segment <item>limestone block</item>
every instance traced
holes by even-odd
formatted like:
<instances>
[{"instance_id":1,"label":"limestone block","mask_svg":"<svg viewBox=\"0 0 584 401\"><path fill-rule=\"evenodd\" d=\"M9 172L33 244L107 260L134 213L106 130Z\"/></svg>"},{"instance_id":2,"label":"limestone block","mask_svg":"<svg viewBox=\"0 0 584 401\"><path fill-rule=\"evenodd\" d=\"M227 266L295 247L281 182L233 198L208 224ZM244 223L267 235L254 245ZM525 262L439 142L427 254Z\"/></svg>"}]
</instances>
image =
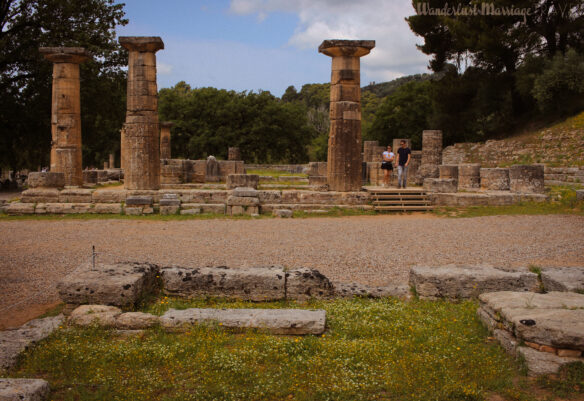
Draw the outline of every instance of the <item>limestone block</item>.
<instances>
[{"instance_id":1,"label":"limestone block","mask_svg":"<svg viewBox=\"0 0 584 401\"><path fill-rule=\"evenodd\" d=\"M185 329L194 324L209 323L220 324L223 328L233 329L252 328L265 330L273 334L292 335L304 335L309 334L318 335L324 333L326 320L326 312L322 310L278 309L192 309L180 310L170 309L160 319L162 326L168 329Z\"/></svg>"},{"instance_id":2,"label":"limestone block","mask_svg":"<svg viewBox=\"0 0 584 401\"><path fill-rule=\"evenodd\" d=\"M396 297L408 299L411 297L409 285L390 285L382 287L372 287L358 283L341 283L335 282L333 284L335 297L345 297L343 298L359 296L360 297L375 298L392 297Z\"/></svg>"},{"instance_id":3,"label":"limestone block","mask_svg":"<svg viewBox=\"0 0 584 401\"><path fill-rule=\"evenodd\" d=\"M0 400L5 401L44 401L49 399L50 389L48 382L44 380L40 379L12 378L0 378Z\"/></svg>"},{"instance_id":4,"label":"limestone block","mask_svg":"<svg viewBox=\"0 0 584 401\"><path fill-rule=\"evenodd\" d=\"M170 193L166 193L162 195L162 197L159 202L160 206L180 206L181 202L178 196L178 194Z\"/></svg>"},{"instance_id":5,"label":"limestone block","mask_svg":"<svg viewBox=\"0 0 584 401\"><path fill-rule=\"evenodd\" d=\"M455 179L428 178L425 178L423 186L425 190L429 192L448 193L457 193L457 180Z\"/></svg>"},{"instance_id":6,"label":"limestone block","mask_svg":"<svg viewBox=\"0 0 584 401\"><path fill-rule=\"evenodd\" d=\"M417 174L418 175L419 175L422 180L428 178L438 178L439 176L439 165L433 164L422 164L419 168ZM409 172L407 176L410 176Z\"/></svg>"},{"instance_id":7,"label":"limestone block","mask_svg":"<svg viewBox=\"0 0 584 401\"><path fill-rule=\"evenodd\" d=\"M74 214L91 213L93 205L90 203L46 203L46 212L50 214Z\"/></svg>"},{"instance_id":8,"label":"limestone block","mask_svg":"<svg viewBox=\"0 0 584 401\"><path fill-rule=\"evenodd\" d=\"M186 209L180 210L180 214L183 215L193 215L202 213L200 208L189 208L191 209Z\"/></svg>"},{"instance_id":9,"label":"limestone block","mask_svg":"<svg viewBox=\"0 0 584 401\"><path fill-rule=\"evenodd\" d=\"M566 364L576 362L582 362L582 358L561 357L550 353L538 351L528 347L521 346L517 348L517 352L526 362L528 369L528 374L531 376L554 374L558 373L559 369Z\"/></svg>"},{"instance_id":10,"label":"limestone block","mask_svg":"<svg viewBox=\"0 0 584 401\"><path fill-rule=\"evenodd\" d=\"M458 179L458 165L440 165L439 168L439 178L444 179Z\"/></svg>"},{"instance_id":11,"label":"limestone block","mask_svg":"<svg viewBox=\"0 0 584 401\"><path fill-rule=\"evenodd\" d=\"M273 215L277 217L286 218L291 218L293 215L293 211L289 209L275 209L277 210L273 210Z\"/></svg>"},{"instance_id":12,"label":"limestone block","mask_svg":"<svg viewBox=\"0 0 584 401\"><path fill-rule=\"evenodd\" d=\"M232 196L234 195L228 197L227 201L227 205L230 206L256 206L260 203L258 198L250 197Z\"/></svg>"},{"instance_id":13,"label":"limestone block","mask_svg":"<svg viewBox=\"0 0 584 401\"><path fill-rule=\"evenodd\" d=\"M145 195L139 196L141 195L131 195L126 198L125 204L129 206L148 206L152 205L153 201L153 197L151 196Z\"/></svg>"},{"instance_id":14,"label":"limestone block","mask_svg":"<svg viewBox=\"0 0 584 401\"><path fill-rule=\"evenodd\" d=\"M239 187L247 187L257 189L259 182L259 175L241 174L228 174L227 177L227 189L233 189Z\"/></svg>"},{"instance_id":15,"label":"limestone block","mask_svg":"<svg viewBox=\"0 0 584 401\"><path fill-rule=\"evenodd\" d=\"M260 211L259 206L247 206L245 209L245 214L247 215L254 216L258 216Z\"/></svg>"},{"instance_id":16,"label":"limestone block","mask_svg":"<svg viewBox=\"0 0 584 401\"><path fill-rule=\"evenodd\" d=\"M309 185L314 186L320 186L327 185L327 179L326 175L322 176L309 176Z\"/></svg>"},{"instance_id":17,"label":"limestone block","mask_svg":"<svg viewBox=\"0 0 584 401\"><path fill-rule=\"evenodd\" d=\"M34 203L29 203L13 202L4 208L5 213L12 215L34 214L35 212L35 207Z\"/></svg>"},{"instance_id":18,"label":"limestone block","mask_svg":"<svg viewBox=\"0 0 584 401\"><path fill-rule=\"evenodd\" d=\"M96 203L98 204L94 204L94 208L90 211L93 213L102 214L121 214L122 210L122 206L121 204L113 203Z\"/></svg>"},{"instance_id":19,"label":"limestone block","mask_svg":"<svg viewBox=\"0 0 584 401\"><path fill-rule=\"evenodd\" d=\"M577 200L578 201L584 201L584 190L576 190Z\"/></svg>"},{"instance_id":20,"label":"limestone block","mask_svg":"<svg viewBox=\"0 0 584 401\"><path fill-rule=\"evenodd\" d=\"M509 169L505 168L480 168L480 185L481 189L486 190L491 190L504 191L509 190L510 186L509 181Z\"/></svg>"},{"instance_id":21,"label":"limestone block","mask_svg":"<svg viewBox=\"0 0 584 401\"><path fill-rule=\"evenodd\" d=\"M218 164L220 177L222 181L226 179L228 175L233 174L245 174L245 169L243 161L236 161L222 160L218 162Z\"/></svg>"},{"instance_id":22,"label":"limestone block","mask_svg":"<svg viewBox=\"0 0 584 401\"><path fill-rule=\"evenodd\" d=\"M21 201L24 203L42 203L59 202L59 190L55 188L36 188L23 191L21 195Z\"/></svg>"},{"instance_id":23,"label":"limestone block","mask_svg":"<svg viewBox=\"0 0 584 401\"><path fill-rule=\"evenodd\" d=\"M480 171L481 167L480 164L462 164L458 166L458 190L474 190L480 188Z\"/></svg>"},{"instance_id":24,"label":"limestone block","mask_svg":"<svg viewBox=\"0 0 584 401\"><path fill-rule=\"evenodd\" d=\"M327 163L325 162L310 162L306 172L309 176L326 176L327 172Z\"/></svg>"},{"instance_id":25,"label":"limestone block","mask_svg":"<svg viewBox=\"0 0 584 401\"><path fill-rule=\"evenodd\" d=\"M59 194L59 203L92 203L92 194L93 190L88 189L74 188L68 188L63 190Z\"/></svg>"},{"instance_id":26,"label":"limestone block","mask_svg":"<svg viewBox=\"0 0 584 401\"><path fill-rule=\"evenodd\" d=\"M140 206L136 207L124 207L124 213L125 215L134 216L139 216L143 214L143 211L144 207Z\"/></svg>"},{"instance_id":27,"label":"limestone block","mask_svg":"<svg viewBox=\"0 0 584 401\"><path fill-rule=\"evenodd\" d=\"M232 195L235 197L247 197L258 198L259 196L259 191L253 188L243 187L238 187L234 189L233 188Z\"/></svg>"},{"instance_id":28,"label":"limestone block","mask_svg":"<svg viewBox=\"0 0 584 401\"><path fill-rule=\"evenodd\" d=\"M83 183L86 184L97 184L98 182L98 177L97 170L83 170L82 175L83 173Z\"/></svg>"},{"instance_id":29,"label":"limestone block","mask_svg":"<svg viewBox=\"0 0 584 401\"><path fill-rule=\"evenodd\" d=\"M226 211L226 204L216 204L194 203L185 203L181 205L181 209L185 210L194 209L198 209L203 213L224 214Z\"/></svg>"},{"instance_id":30,"label":"limestone block","mask_svg":"<svg viewBox=\"0 0 584 401\"><path fill-rule=\"evenodd\" d=\"M329 146L327 166L327 183L331 190L344 192L349 191L358 191L362 185L362 163L361 148L360 144L361 140L361 121L357 119L343 119L341 120L331 120L329 139Z\"/></svg>"},{"instance_id":31,"label":"limestone block","mask_svg":"<svg viewBox=\"0 0 584 401\"><path fill-rule=\"evenodd\" d=\"M566 267L564 268L551 268L543 269L541 273L541 278L546 291L570 291L575 292L580 291L584 291L584 267Z\"/></svg>"},{"instance_id":32,"label":"limestone block","mask_svg":"<svg viewBox=\"0 0 584 401\"><path fill-rule=\"evenodd\" d=\"M493 331L493 335L496 339L502 346L508 354L515 356L519 342L509 331L500 329L496 329Z\"/></svg>"},{"instance_id":33,"label":"limestone block","mask_svg":"<svg viewBox=\"0 0 584 401\"><path fill-rule=\"evenodd\" d=\"M235 205L233 206L227 206L226 210L226 214L229 215L234 216L243 215L245 212L245 206Z\"/></svg>"},{"instance_id":34,"label":"limestone block","mask_svg":"<svg viewBox=\"0 0 584 401\"><path fill-rule=\"evenodd\" d=\"M240 268L217 267L219 268L201 267L195 268L175 267L162 269L161 274L165 293L188 297L213 296L256 301L280 300L285 298L285 274L282 267L270 267Z\"/></svg>"},{"instance_id":35,"label":"limestone block","mask_svg":"<svg viewBox=\"0 0 584 401\"><path fill-rule=\"evenodd\" d=\"M94 191L92 195L93 202L98 203L118 203L125 202L127 195L128 191L123 189L99 189Z\"/></svg>"},{"instance_id":36,"label":"limestone block","mask_svg":"<svg viewBox=\"0 0 584 401\"><path fill-rule=\"evenodd\" d=\"M135 305L146 295L152 292L156 285L156 276L158 272L158 266L144 263L121 263L112 265L97 264L94 271L90 265L83 265L65 277L57 286L60 298L66 303L79 305L87 304L113 305L122 307Z\"/></svg>"},{"instance_id":37,"label":"limestone block","mask_svg":"<svg viewBox=\"0 0 584 401\"><path fill-rule=\"evenodd\" d=\"M69 318L69 322L75 325L82 326L86 326L97 325L107 327L114 327L116 323L116 318L122 313L121 309L113 306L99 305L81 305L72 312Z\"/></svg>"},{"instance_id":38,"label":"limestone block","mask_svg":"<svg viewBox=\"0 0 584 401\"><path fill-rule=\"evenodd\" d=\"M116 317L115 322L115 328L123 330L140 330L149 328L159 323L159 317L151 314L139 312L127 312L121 314Z\"/></svg>"},{"instance_id":39,"label":"limestone block","mask_svg":"<svg viewBox=\"0 0 584 401\"><path fill-rule=\"evenodd\" d=\"M228 150L228 160L233 161L237 161L242 160L240 149L237 147L229 147Z\"/></svg>"},{"instance_id":40,"label":"limestone block","mask_svg":"<svg viewBox=\"0 0 584 401\"><path fill-rule=\"evenodd\" d=\"M15 365L19 354L33 344L46 338L62 324L64 318L61 314L57 316L31 320L16 330L10 330L0 331L0 369L10 369Z\"/></svg>"},{"instance_id":41,"label":"limestone block","mask_svg":"<svg viewBox=\"0 0 584 401\"><path fill-rule=\"evenodd\" d=\"M479 300L482 308L487 308L494 314L501 314L504 308L509 309L579 309L584 308L584 295L576 293L566 292L551 292L544 294L525 292L505 291L501 290L496 292L484 293L479 296Z\"/></svg>"},{"instance_id":42,"label":"limestone block","mask_svg":"<svg viewBox=\"0 0 584 401\"><path fill-rule=\"evenodd\" d=\"M159 210L161 215L173 215L178 213L180 209L180 206L160 206L160 210Z\"/></svg>"},{"instance_id":43,"label":"limestone block","mask_svg":"<svg viewBox=\"0 0 584 401\"><path fill-rule=\"evenodd\" d=\"M61 172L30 172L27 177L28 187L31 188L63 188L65 184L65 175Z\"/></svg>"},{"instance_id":44,"label":"limestone block","mask_svg":"<svg viewBox=\"0 0 584 401\"><path fill-rule=\"evenodd\" d=\"M452 265L440 267L427 267L419 266L410 268L410 285L414 288L421 299L436 299L440 298L459 299L475 298L484 292L503 291L537 291L539 286L537 274L526 271L508 271L489 266L475 266L461 267Z\"/></svg>"},{"instance_id":45,"label":"limestone block","mask_svg":"<svg viewBox=\"0 0 584 401\"><path fill-rule=\"evenodd\" d=\"M314 298L329 298L334 296L334 287L328 278L320 273L318 270L306 268L300 268L286 272L286 299L303 300Z\"/></svg>"},{"instance_id":46,"label":"limestone block","mask_svg":"<svg viewBox=\"0 0 584 401\"><path fill-rule=\"evenodd\" d=\"M427 165L434 165L438 166L442 164L442 152L443 136L442 131L438 130L424 130L422 134L422 166ZM437 174L431 178L437 178L439 174Z\"/></svg>"},{"instance_id":47,"label":"limestone block","mask_svg":"<svg viewBox=\"0 0 584 401\"><path fill-rule=\"evenodd\" d=\"M544 169L543 165L514 165L509 168L510 186L510 190L514 192L531 193L541 193L545 192L544 183Z\"/></svg>"}]
</instances>

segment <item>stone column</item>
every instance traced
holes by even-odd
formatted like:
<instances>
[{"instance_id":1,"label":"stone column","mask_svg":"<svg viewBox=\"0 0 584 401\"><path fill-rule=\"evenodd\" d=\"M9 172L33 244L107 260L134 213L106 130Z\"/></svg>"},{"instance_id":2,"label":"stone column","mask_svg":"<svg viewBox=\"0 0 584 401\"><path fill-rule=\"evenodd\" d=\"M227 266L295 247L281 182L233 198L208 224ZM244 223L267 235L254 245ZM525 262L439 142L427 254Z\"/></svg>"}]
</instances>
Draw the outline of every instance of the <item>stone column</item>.
<instances>
[{"instance_id":1,"label":"stone column","mask_svg":"<svg viewBox=\"0 0 584 401\"><path fill-rule=\"evenodd\" d=\"M110 153L109 156L109 168L111 169L115 168L115 158L113 153Z\"/></svg>"},{"instance_id":2,"label":"stone column","mask_svg":"<svg viewBox=\"0 0 584 401\"><path fill-rule=\"evenodd\" d=\"M135 190L151 190L158 189L160 185L160 139L158 115L156 71L156 51L164 48L164 43L160 37L119 37L119 43L129 51L129 61L127 95L127 107L126 120L122 132L122 139L121 148L124 153L122 157L124 172L124 185L126 189Z\"/></svg>"},{"instance_id":3,"label":"stone column","mask_svg":"<svg viewBox=\"0 0 584 401\"><path fill-rule=\"evenodd\" d=\"M330 190L337 191L358 191L362 185L361 129L360 86L360 57L367 55L375 45L375 40L325 40L319 47L319 52L332 57L331 91L330 104L330 130L328 146L327 169L327 180Z\"/></svg>"},{"instance_id":4,"label":"stone column","mask_svg":"<svg viewBox=\"0 0 584 401\"><path fill-rule=\"evenodd\" d=\"M228 150L228 160L231 161L238 161L242 160L241 155L240 149L237 147L229 147Z\"/></svg>"},{"instance_id":5,"label":"stone column","mask_svg":"<svg viewBox=\"0 0 584 401\"><path fill-rule=\"evenodd\" d=\"M64 173L66 186L79 186L83 185L82 162L82 152L80 104L80 93L79 64L90 58L90 53L83 48L71 47L43 47L38 50L53 64L52 103L51 130L52 134L52 141L50 163L50 171Z\"/></svg>"},{"instance_id":6,"label":"stone column","mask_svg":"<svg viewBox=\"0 0 584 401\"><path fill-rule=\"evenodd\" d=\"M442 162L442 153L443 135L441 130L424 130L422 136L422 158L420 170L420 175L424 178L439 178L439 166Z\"/></svg>"},{"instance_id":7,"label":"stone column","mask_svg":"<svg viewBox=\"0 0 584 401\"><path fill-rule=\"evenodd\" d=\"M125 171L125 145L124 141L125 133L124 127L123 126L120 130L120 168Z\"/></svg>"},{"instance_id":8,"label":"stone column","mask_svg":"<svg viewBox=\"0 0 584 401\"><path fill-rule=\"evenodd\" d=\"M458 190L475 190L480 188L480 176L481 164L460 164L458 167Z\"/></svg>"},{"instance_id":9,"label":"stone column","mask_svg":"<svg viewBox=\"0 0 584 401\"><path fill-rule=\"evenodd\" d=\"M174 124L171 122L162 122L160 125L161 129L160 130L160 159L171 159L171 138L170 129Z\"/></svg>"},{"instance_id":10,"label":"stone column","mask_svg":"<svg viewBox=\"0 0 584 401\"><path fill-rule=\"evenodd\" d=\"M103 166L103 170L105 170L109 169L109 165L107 161L104 161Z\"/></svg>"}]
</instances>

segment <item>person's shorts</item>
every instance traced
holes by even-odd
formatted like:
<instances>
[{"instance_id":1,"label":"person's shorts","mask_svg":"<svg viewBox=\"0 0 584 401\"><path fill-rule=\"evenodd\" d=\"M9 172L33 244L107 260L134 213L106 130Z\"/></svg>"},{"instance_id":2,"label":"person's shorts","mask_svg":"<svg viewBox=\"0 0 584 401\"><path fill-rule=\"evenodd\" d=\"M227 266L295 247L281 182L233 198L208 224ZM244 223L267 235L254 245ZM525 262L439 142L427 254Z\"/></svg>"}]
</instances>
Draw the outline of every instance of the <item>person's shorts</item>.
<instances>
[{"instance_id":1,"label":"person's shorts","mask_svg":"<svg viewBox=\"0 0 584 401\"><path fill-rule=\"evenodd\" d=\"M382 162L381 169L388 170L393 170L393 166L392 163L388 162Z\"/></svg>"}]
</instances>

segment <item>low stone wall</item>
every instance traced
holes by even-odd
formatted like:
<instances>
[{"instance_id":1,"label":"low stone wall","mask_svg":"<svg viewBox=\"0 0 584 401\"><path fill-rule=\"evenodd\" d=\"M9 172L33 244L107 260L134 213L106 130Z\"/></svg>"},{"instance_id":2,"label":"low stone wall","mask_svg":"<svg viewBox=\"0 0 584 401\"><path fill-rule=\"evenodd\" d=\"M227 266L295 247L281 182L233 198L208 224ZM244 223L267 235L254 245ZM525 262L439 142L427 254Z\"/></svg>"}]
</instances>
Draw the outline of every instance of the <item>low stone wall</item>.
<instances>
[{"instance_id":1,"label":"low stone wall","mask_svg":"<svg viewBox=\"0 0 584 401\"><path fill-rule=\"evenodd\" d=\"M544 179L546 185L561 185L580 184L584 184L584 166L576 167L552 167L544 166Z\"/></svg>"},{"instance_id":2,"label":"low stone wall","mask_svg":"<svg viewBox=\"0 0 584 401\"><path fill-rule=\"evenodd\" d=\"M246 170L272 170L279 171L296 174L301 174L308 165L306 164L287 164L289 165L283 164L247 164L246 162L245 167Z\"/></svg>"}]
</instances>

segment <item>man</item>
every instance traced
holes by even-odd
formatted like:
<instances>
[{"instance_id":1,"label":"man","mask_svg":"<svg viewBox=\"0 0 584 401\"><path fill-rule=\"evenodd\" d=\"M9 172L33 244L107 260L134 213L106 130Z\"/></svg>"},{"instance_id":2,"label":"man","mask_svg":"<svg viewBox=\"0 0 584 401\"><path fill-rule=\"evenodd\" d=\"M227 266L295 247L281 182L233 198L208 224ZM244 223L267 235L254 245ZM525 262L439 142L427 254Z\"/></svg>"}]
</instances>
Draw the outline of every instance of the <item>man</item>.
<instances>
[{"instance_id":1,"label":"man","mask_svg":"<svg viewBox=\"0 0 584 401\"><path fill-rule=\"evenodd\" d=\"M411 151L406 145L406 141L402 140L400 143L400 147L397 152L397 157L396 162L398 166L398 188L406 188L407 174L408 167L411 159Z\"/></svg>"}]
</instances>

